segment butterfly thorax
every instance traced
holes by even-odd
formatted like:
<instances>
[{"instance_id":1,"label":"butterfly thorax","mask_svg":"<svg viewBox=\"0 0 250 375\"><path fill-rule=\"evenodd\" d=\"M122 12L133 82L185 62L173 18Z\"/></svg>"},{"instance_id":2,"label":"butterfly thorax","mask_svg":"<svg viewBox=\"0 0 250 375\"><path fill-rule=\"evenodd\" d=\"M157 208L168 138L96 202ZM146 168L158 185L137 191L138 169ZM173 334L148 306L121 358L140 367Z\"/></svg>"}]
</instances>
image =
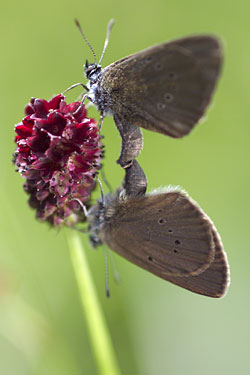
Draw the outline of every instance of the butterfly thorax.
<instances>
[{"instance_id":1,"label":"butterfly thorax","mask_svg":"<svg viewBox=\"0 0 250 375\"><path fill-rule=\"evenodd\" d=\"M102 69L100 65L95 65L93 64L88 66L88 68L85 67L85 74L87 79L89 79L88 86L89 90L87 96L88 99L96 106L98 110L106 116L113 115L117 104L114 96L114 92L113 81L111 85L106 85L103 78L106 73L106 69Z\"/></svg>"}]
</instances>

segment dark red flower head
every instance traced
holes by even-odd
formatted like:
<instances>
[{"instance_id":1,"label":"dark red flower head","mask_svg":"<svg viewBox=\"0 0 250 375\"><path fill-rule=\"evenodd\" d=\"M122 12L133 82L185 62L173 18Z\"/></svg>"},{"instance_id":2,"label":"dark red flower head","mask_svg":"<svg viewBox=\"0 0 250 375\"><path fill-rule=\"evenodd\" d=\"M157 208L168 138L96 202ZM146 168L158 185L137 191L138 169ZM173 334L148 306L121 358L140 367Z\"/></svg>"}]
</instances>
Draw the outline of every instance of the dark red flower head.
<instances>
[{"instance_id":1,"label":"dark red flower head","mask_svg":"<svg viewBox=\"0 0 250 375\"><path fill-rule=\"evenodd\" d=\"M29 204L37 210L37 217L42 220L46 220L55 225L68 224L82 220L83 213L78 202L74 200L76 198L87 205L92 191L95 187L95 175L100 166L102 154L102 148L97 125L94 120L86 117L86 109L79 101L66 105L65 96L60 94L48 101L41 99L32 98L25 110L26 117L15 128L17 149L14 155L14 159L17 169L26 180L24 185L25 191L30 195Z\"/></svg>"}]
</instances>

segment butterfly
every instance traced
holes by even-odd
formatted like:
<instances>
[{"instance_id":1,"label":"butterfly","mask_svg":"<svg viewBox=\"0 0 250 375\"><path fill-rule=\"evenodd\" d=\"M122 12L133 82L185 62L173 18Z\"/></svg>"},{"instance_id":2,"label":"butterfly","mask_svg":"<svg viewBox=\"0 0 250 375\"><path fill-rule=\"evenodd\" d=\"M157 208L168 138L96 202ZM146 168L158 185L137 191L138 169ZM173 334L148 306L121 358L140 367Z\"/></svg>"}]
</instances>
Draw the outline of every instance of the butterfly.
<instances>
[{"instance_id":1,"label":"butterfly","mask_svg":"<svg viewBox=\"0 0 250 375\"><path fill-rule=\"evenodd\" d=\"M221 297L226 293L230 281L229 266L219 234L212 221L194 201L183 191L177 188L169 188L145 195L145 187L141 189L143 178L143 174L139 177L138 169L139 165L134 160L136 174L127 172L131 167L126 168L126 176L123 188L118 188L116 193L107 194L90 209L87 215L89 226L91 243L95 247L104 243L111 249L131 262L165 280L196 293L211 297ZM136 176L136 185L130 184Z\"/></svg>"},{"instance_id":2,"label":"butterfly","mask_svg":"<svg viewBox=\"0 0 250 375\"><path fill-rule=\"evenodd\" d=\"M86 97L95 104L102 117L112 115L122 138L122 146L121 153L118 163L123 167L127 167L131 161L137 158L143 145L140 127L176 138L180 138L188 134L203 116L211 100L222 67L222 47L220 42L215 36L203 35L190 36L157 45L123 58L102 69L100 64L104 55L108 42L113 20L108 25L107 35L102 55L98 64L95 54L81 29L80 24L76 21L77 26L93 52L95 61L90 65L86 59L85 68L85 75L89 82L87 86L82 85L87 89Z\"/></svg>"}]
</instances>

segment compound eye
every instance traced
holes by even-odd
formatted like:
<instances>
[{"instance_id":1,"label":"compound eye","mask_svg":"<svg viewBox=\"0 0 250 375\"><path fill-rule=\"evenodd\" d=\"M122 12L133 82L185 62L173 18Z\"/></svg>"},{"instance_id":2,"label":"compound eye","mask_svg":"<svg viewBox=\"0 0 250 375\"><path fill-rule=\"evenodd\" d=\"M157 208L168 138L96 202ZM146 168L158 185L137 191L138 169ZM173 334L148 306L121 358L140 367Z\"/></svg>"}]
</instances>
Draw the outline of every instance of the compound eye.
<instances>
[{"instance_id":1,"label":"compound eye","mask_svg":"<svg viewBox=\"0 0 250 375\"><path fill-rule=\"evenodd\" d=\"M88 75L92 72L93 68L94 67L89 66L91 67L88 67L86 71L87 75Z\"/></svg>"}]
</instances>

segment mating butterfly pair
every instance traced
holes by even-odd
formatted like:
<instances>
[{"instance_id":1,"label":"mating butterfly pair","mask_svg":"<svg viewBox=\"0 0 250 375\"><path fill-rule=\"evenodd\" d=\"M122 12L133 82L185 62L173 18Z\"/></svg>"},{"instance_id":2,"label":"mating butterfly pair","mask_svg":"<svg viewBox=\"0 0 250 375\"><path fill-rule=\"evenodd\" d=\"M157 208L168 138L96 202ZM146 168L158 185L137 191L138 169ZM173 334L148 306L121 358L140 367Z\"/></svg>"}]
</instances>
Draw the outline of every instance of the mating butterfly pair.
<instances>
[{"instance_id":1,"label":"mating butterfly pair","mask_svg":"<svg viewBox=\"0 0 250 375\"><path fill-rule=\"evenodd\" d=\"M143 171L136 160L142 148L142 138L140 127L177 138L185 136L202 117L209 103L221 70L222 52L219 41L213 36L193 36L155 46L117 61L102 70L100 63L106 49L112 22L109 25L103 53L99 63L95 61L92 65L86 61L85 74L89 81L86 97L95 104L101 114L101 120L106 115L112 115L122 138L121 155L117 162L125 169L125 178L122 187L117 189L116 193L107 195L89 210L87 217L91 233L90 237L94 246L104 243L130 261L160 277L193 292L212 297L221 297L226 293L229 283L229 267L220 237L212 221L186 193L175 188L170 188L146 195L147 180ZM86 40L78 22L76 23Z\"/></svg>"}]
</instances>

